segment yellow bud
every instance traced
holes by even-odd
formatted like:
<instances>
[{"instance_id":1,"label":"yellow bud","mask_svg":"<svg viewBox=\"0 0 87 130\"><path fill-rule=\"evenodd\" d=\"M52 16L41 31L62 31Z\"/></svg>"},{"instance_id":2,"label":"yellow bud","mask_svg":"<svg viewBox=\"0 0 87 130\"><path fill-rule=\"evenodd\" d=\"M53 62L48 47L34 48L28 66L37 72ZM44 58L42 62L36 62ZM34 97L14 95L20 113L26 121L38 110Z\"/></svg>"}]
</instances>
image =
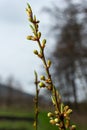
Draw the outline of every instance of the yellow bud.
<instances>
[{"instance_id":1,"label":"yellow bud","mask_svg":"<svg viewBox=\"0 0 87 130\"><path fill-rule=\"evenodd\" d=\"M36 50L32 51L34 52L34 54L38 55L38 51Z\"/></svg>"},{"instance_id":2,"label":"yellow bud","mask_svg":"<svg viewBox=\"0 0 87 130\"><path fill-rule=\"evenodd\" d=\"M27 40L32 40L32 36L27 36Z\"/></svg>"},{"instance_id":3,"label":"yellow bud","mask_svg":"<svg viewBox=\"0 0 87 130\"><path fill-rule=\"evenodd\" d=\"M49 112L47 115L48 117L52 117L53 115L53 113Z\"/></svg>"},{"instance_id":4,"label":"yellow bud","mask_svg":"<svg viewBox=\"0 0 87 130\"><path fill-rule=\"evenodd\" d=\"M41 80L45 80L45 76L41 75L40 78Z\"/></svg>"},{"instance_id":5,"label":"yellow bud","mask_svg":"<svg viewBox=\"0 0 87 130\"><path fill-rule=\"evenodd\" d=\"M64 109L64 111L67 111L69 108L69 106L65 106Z\"/></svg>"},{"instance_id":6,"label":"yellow bud","mask_svg":"<svg viewBox=\"0 0 87 130\"><path fill-rule=\"evenodd\" d=\"M55 114L58 115L60 113L57 111L55 111Z\"/></svg>"},{"instance_id":7,"label":"yellow bud","mask_svg":"<svg viewBox=\"0 0 87 130\"><path fill-rule=\"evenodd\" d=\"M56 122L52 119L51 118L50 122L53 126L55 123Z\"/></svg>"},{"instance_id":8,"label":"yellow bud","mask_svg":"<svg viewBox=\"0 0 87 130\"><path fill-rule=\"evenodd\" d=\"M46 39L43 39L42 44L46 44Z\"/></svg>"},{"instance_id":9,"label":"yellow bud","mask_svg":"<svg viewBox=\"0 0 87 130\"><path fill-rule=\"evenodd\" d=\"M66 113L67 114L71 114L72 113L72 109L68 109Z\"/></svg>"},{"instance_id":10,"label":"yellow bud","mask_svg":"<svg viewBox=\"0 0 87 130\"><path fill-rule=\"evenodd\" d=\"M45 38L42 42L42 45L41 45L43 49L44 49L46 42Z\"/></svg>"},{"instance_id":11,"label":"yellow bud","mask_svg":"<svg viewBox=\"0 0 87 130\"><path fill-rule=\"evenodd\" d=\"M72 125L71 128L71 130L76 130L76 125Z\"/></svg>"},{"instance_id":12,"label":"yellow bud","mask_svg":"<svg viewBox=\"0 0 87 130\"><path fill-rule=\"evenodd\" d=\"M58 118L57 118L54 119L57 124L59 120Z\"/></svg>"},{"instance_id":13,"label":"yellow bud","mask_svg":"<svg viewBox=\"0 0 87 130\"><path fill-rule=\"evenodd\" d=\"M50 67L51 65L51 61L49 59L47 62L47 66Z\"/></svg>"},{"instance_id":14,"label":"yellow bud","mask_svg":"<svg viewBox=\"0 0 87 130\"><path fill-rule=\"evenodd\" d=\"M38 32L38 38L39 40L41 36L41 32Z\"/></svg>"},{"instance_id":15,"label":"yellow bud","mask_svg":"<svg viewBox=\"0 0 87 130\"><path fill-rule=\"evenodd\" d=\"M34 127L36 127L36 120L33 124Z\"/></svg>"},{"instance_id":16,"label":"yellow bud","mask_svg":"<svg viewBox=\"0 0 87 130\"><path fill-rule=\"evenodd\" d=\"M56 126L60 127L59 126L61 125L57 123L56 122Z\"/></svg>"},{"instance_id":17,"label":"yellow bud","mask_svg":"<svg viewBox=\"0 0 87 130\"><path fill-rule=\"evenodd\" d=\"M27 36L27 40L31 40L36 41L38 39L36 37L32 36Z\"/></svg>"},{"instance_id":18,"label":"yellow bud","mask_svg":"<svg viewBox=\"0 0 87 130\"><path fill-rule=\"evenodd\" d=\"M45 87L45 84L42 82L40 82L39 85L40 88Z\"/></svg>"}]
</instances>

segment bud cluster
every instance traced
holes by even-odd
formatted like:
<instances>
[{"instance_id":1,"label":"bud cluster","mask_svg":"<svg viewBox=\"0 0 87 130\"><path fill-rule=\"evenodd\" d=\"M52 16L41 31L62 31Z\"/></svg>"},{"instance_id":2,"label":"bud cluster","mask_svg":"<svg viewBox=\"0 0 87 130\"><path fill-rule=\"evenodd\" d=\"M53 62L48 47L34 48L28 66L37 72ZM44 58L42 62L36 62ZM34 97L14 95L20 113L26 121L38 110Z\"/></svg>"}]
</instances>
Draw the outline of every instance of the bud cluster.
<instances>
[{"instance_id":1,"label":"bud cluster","mask_svg":"<svg viewBox=\"0 0 87 130\"><path fill-rule=\"evenodd\" d=\"M31 8L29 4L26 5L28 5L26 9L26 13L27 11L29 21L32 23L30 26L33 32L34 36L27 36L28 41L29 40L38 41L39 40L41 36L41 32L38 31L38 25L39 21L37 20L35 14L33 17L33 13Z\"/></svg>"},{"instance_id":2,"label":"bud cluster","mask_svg":"<svg viewBox=\"0 0 87 130\"><path fill-rule=\"evenodd\" d=\"M68 107L70 106L65 106L62 104L61 103L60 111L55 111L54 113L50 112L46 115L50 118L50 121L49 122L53 125L55 125L59 127L59 130L63 130L64 126L66 128L64 129L70 128L70 130L76 130L76 126L74 125L70 125L70 115L72 112L72 110Z\"/></svg>"},{"instance_id":3,"label":"bud cluster","mask_svg":"<svg viewBox=\"0 0 87 130\"><path fill-rule=\"evenodd\" d=\"M43 75L41 75L40 78L41 81L40 81L38 85L39 85L40 88L45 88L45 86L48 90L52 90L52 88L51 79L49 78L47 78Z\"/></svg>"}]
</instances>

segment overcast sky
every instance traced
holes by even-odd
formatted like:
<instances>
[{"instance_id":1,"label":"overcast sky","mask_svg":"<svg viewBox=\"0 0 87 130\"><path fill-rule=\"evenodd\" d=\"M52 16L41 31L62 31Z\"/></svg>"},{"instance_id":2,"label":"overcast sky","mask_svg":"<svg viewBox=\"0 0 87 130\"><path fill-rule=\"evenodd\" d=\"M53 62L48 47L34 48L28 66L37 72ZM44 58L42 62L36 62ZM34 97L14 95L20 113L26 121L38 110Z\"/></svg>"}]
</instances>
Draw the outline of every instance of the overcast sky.
<instances>
[{"instance_id":1,"label":"overcast sky","mask_svg":"<svg viewBox=\"0 0 87 130\"><path fill-rule=\"evenodd\" d=\"M30 34L29 22L28 22L26 13L25 9L27 4L28 1L32 7L33 10L36 15L40 20L41 21L40 26L43 36L43 39L45 36L48 40L48 36L46 34L48 29L50 29L46 27L47 23L51 23L54 21L49 21L48 15L45 14L41 11L43 7L48 6L48 7L51 6L52 8L52 0L10 0L0 0L0 74L2 81L4 81L11 75L22 84L23 88L26 92L33 92L34 84L33 85L34 77L34 70L37 70L40 74L41 70L41 61L33 54L33 50L37 47L36 44L26 40L26 36ZM64 6L64 4L63 0L53 0L53 2L57 1L59 5ZM47 49L47 53L48 53L54 48L50 46L52 45L47 44L48 48L50 47L50 49ZM80 0L76 0L77 2Z\"/></svg>"},{"instance_id":2,"label":"overcast sky","mask_svg":"<svg viewBox=\"0 0 87 130\"><path fill-rule=\"evenodd\" d=\"M29 91L33 90L32 89L31 85L30 85L34 78L34 76L33 71L35 70L40 71L40 67L41 65L40 60L36 57L34 55L32 51L36 46L29 41L26 40L26 36L29 35L30 31L29 24L27 18L27 16L25 10L27 2L29 2L30 3L32 7L34 12L37 16L42 21L41 29L42 27L44 22L45 24L47 20L46 19L43 21L43 12L41 15L41 10L44 6L51 5L51 0L43 0L45 1L37 0L38 1L32 0L28 0L30 1L24 0L13 0L15 1L9 0L0 0L0 75L2 80L5 81L7 78L8 77L12 75L16 79L20 81L22 85L24 90ZM43 36L45 36L45 31L43 28Z\"/></svg>"}]
</instances>

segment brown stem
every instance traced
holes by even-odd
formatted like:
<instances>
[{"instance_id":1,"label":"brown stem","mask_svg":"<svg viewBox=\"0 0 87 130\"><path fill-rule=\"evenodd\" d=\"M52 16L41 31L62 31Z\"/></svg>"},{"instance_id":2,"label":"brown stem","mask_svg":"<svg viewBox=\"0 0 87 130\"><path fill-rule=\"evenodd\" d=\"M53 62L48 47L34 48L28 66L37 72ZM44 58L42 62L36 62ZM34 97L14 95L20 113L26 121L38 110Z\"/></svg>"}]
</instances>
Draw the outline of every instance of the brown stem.
<instances>
[{"instance_id":1,"label":"brown stem","mask_svg":"<svg viewBox=\"0 0 87 130\"><path fill-rule=\"evenodd\" d=\"M35 119L34 124L35 122L34 127L35 125L35 130L38 130L38 112L39 114L38 107L38 97L39 93L38 84L38 79L36 71L35 74L35 80L36 90L35 103Z\"/></svg>"}]
</instances>

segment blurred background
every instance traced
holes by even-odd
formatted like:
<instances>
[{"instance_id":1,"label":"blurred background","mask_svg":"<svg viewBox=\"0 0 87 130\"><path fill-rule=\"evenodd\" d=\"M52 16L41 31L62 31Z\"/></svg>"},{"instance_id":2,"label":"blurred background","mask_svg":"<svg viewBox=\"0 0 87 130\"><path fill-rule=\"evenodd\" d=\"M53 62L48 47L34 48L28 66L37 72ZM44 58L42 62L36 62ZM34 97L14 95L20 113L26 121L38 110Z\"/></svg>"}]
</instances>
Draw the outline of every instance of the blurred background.
<instances>
[{"instance_id":1,"label":"blurred background","mask_svg":"<svg viewBox=\"0 0 87 130\"><path fill-rule=\"evenodd\" d=\"M27 18L26 11L25 11L28 1L37 17L40 21L40 30L42 33L42 38L47 38L47 43L45 51L46 57L52 60L51 73L53 77L53 81L60 92L62 96L62 100L66 103L70 105L74 112L72 116L72 122L75 122L77 125L77 129L82 130L86 130L87 128L87 68L87 0L46 0L42 1L38 0L37 1L33 0L18 1L18 0L13 1L9 0L0 0L0 123L0 130L12 130L16 129L25 130L33 129L32 125L34 118L33 112L32 108L34 107L33 100L35 92L34 79L34 69L40 74L44 74L44 70L41 61L33 54L33 50L38 47L36 44L26 40L26 36L30 34L31 32ZM45 129L58 129L55 127L50 127L49 123L44 126L43 124L50 121L45 117L48 108L52 109L49 92L45 91L41 91L40 99L40 103L41 111L45 108L44 112L40 115L42 119L42 123L40 120L39 128L41 126L42 130Z\"/></svg>"}]
</instances>

